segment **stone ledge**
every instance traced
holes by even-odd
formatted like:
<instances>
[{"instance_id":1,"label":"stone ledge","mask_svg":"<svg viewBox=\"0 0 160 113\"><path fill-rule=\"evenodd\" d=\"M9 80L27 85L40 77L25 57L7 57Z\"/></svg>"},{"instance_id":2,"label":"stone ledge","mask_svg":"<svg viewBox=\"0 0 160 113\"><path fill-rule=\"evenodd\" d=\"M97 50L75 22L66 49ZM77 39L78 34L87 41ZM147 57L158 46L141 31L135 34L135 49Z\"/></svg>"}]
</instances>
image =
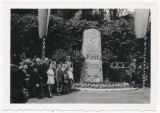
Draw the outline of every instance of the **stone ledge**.
<instances>
[{"instance_id":1,"label":"stone ledge","mask_svg":"<svg viewBox=\"0 0 160 113\"><path fill-rule=\"evenodd\" d=\"M86 88L76 88L76 87L73 89L77 89L83 91L92 91L105 92L120 92L129 91L138 90L138 88L121 88L107 89L100 89Z\"/></svg>"}]
</instances>

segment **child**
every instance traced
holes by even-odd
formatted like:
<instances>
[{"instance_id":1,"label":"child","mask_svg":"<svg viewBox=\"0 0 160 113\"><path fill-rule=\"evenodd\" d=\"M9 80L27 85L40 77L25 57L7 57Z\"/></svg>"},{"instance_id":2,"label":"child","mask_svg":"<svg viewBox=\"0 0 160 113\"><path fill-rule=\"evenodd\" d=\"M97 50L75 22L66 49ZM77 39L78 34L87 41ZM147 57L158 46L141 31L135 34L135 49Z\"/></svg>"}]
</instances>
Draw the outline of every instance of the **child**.
<instances>
[{"instance_id":1,"label":"child","mask_svg":"<svg viewBox=\"0 0 160 113\"><path fill-rule=\"evenodd\" d=\"M55 84L54 77L54 73L52 65L50 65L50 67L48 71L47 72L48 78L47 85L48 83L49 94L49 98L52 98L52 93L51 93L53 86L54 82Z\"/></svg>"},{"instance_id":2,"label":"child","mask_svg":"<svg viewBox=\"0 0 160 113\"><path fill-rule=\"evenodd\" d=\"M66 70L68 66L65 62L63 65L62 63L62 70L63 72L66 71Z\"/></svg>"},{"instance_id":3,"label":"child","mask_svg":"<svg viewBox=\"0 0 160 113\"><path fill-rule=\"evenodd\" d=\"M66 70L64 72L64 90L63 91L67 93L68 93L68 91L69 85L68 87L69 83L69 76L67 72L68 70L68 68L66 68Z\"/></svg>"},{"instance_id":4,"label":"child","mask_svg":"<svg viewBox=\"0 0 160 113\"><path fill-rule=\"evenodd\" d=\"M61 64L58 64L56 72L56 76L57 88L57 95L61 95L63 86L64 78L63 72L62 69Z\"/></svg>"},{"instance_id":5,"label":"child","mask_svg":"<svg viewBox=\"0 0 160 113\"><path fill-rule=\"evenodd\" d=\"M74 81L73 76L73 68L72 67L68 67L68 71L67 72L69 76L69 91L72 91L73 79Z\"/></svg>"}]
</instances>

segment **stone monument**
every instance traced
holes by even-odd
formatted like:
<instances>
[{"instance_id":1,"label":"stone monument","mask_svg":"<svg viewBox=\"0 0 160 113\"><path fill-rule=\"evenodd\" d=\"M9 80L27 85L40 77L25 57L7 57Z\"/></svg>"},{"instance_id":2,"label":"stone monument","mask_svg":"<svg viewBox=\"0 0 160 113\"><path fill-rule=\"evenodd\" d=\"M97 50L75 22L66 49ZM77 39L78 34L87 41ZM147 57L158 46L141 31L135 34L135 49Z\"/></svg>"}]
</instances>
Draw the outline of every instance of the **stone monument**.
<instances>
[{"instance_id":1,"label":"stone monument","mask_svg":"<svg viewBox=\"0 0 160 113\"><path fill-rule=\"evenodd\" d=\"M102 60L101 43L101 35L99 31L95 29L88 29L83 32L83 36L82 51L82 55L83 55L85 59L82 65L81 75L80 80L82 82L101 82L103 81L102 68Z\"/></svg>"}]
</instances>

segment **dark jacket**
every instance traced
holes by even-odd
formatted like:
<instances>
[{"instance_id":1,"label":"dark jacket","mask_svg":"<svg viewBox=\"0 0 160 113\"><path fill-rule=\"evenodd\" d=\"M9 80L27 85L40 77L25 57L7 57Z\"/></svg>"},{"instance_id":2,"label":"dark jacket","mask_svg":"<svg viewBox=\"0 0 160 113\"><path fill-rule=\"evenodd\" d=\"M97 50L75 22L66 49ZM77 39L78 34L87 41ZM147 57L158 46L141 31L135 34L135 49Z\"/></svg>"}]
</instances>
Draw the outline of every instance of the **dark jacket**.
<instances>
[{"instance_id":1,"label":"dark jacket","mask_svg":"<svg viewBox=\"0 0 160 113\"><path fill-rule=\"evenodd\" d=\"M11 80L10 89L11 87L10 92L11 90L10 94L11 96L10 100L11 98L11 103L20 103L24 102L24 94L22 92L23 88L26 84L25 79L24 81L25 74L21 71L23 70L20 70L17 66L13 66L11 67L10 82Z\"/></svg>"},{"instance_id":2,"label":"dark jacket","mask_svg":"<svg viewBox=\"0 0 160 113\"><path fill-rule=\"evenodd\" d=\"M22 87L22 86L26 85L25 82L25 73L17 67L16 66L12 66L11 69L11 87L15 87L14 86L18 87Z\"/></svg>"},{"instance_id":3,"label":"dark jacket","mask_svg":"<svg viewBox=\"0 0 160 113\"><path fill-rule=\"evenodd\" d=\"M35 67L36 65L39 69L38 68L39 74L40 74L42 78L42 82L46 84L48 79L47 76L46 72L47 73L46 71L45 73L44 66L41 64L39 64L35 63Z\"/></svg>"},{"instance_id":4,"label":"dark jacket","mask_svg":"<svg viewBox=\"0 0 160 113\"><path fill-rule=\"evenodd\" d=\"M31 74L31 82L34 87L37 85L35 84L39 84L40 86L41 82L41 80L40 76L41 78L40 73L33 71Z\"/></svg>"},{"instance_id":5,"label":"dark jacket","mask_svg":"<svg viewBox=\"0 0 160 113\"><path fill-rule=\"evenodd\" d=\"M56 81L59 82L63 82L64 80L63 71L58 69L56 71Z\"/></svg>"},{"instance_id":6,"label":"dark jacket","mask_svg":"<svg viewBox=\"0 0 160 113\"><path fill-rule=\"evenodd\" d=\"M43 65L43 69L45 73L46 75L49 68L50 65L45 63Z\"/></svg>"}]
</instances>

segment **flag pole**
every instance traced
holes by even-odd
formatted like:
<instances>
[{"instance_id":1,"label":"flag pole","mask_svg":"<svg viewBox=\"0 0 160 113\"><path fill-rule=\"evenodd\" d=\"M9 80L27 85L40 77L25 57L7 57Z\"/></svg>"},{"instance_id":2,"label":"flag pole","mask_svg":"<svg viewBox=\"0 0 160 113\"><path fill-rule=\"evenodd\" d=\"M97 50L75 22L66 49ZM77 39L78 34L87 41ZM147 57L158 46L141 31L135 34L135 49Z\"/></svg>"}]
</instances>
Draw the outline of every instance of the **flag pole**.
<instances>
[{"instance_id":1,"label":"flag pole","mask_svg":"<svg viewBox=\"0 0 160 113\"><path fill-rule=\"evenodd\" d=\"M42 58L45 58L45 54L46 44L46 38L48 30L49 21L50 13L50 9L38 9L38 18L39 24L38 22L39 26L39 36L41 40L42 38Z\"/></svg>"},{"instance_id":2,"label":"flag pole","mask_svg":"<svg viewBox=\"0 0 160 113\"><path fill-rule=\"evenodd\" d=\"M147 39L146 35L147 31L147 27L149 18L149 15L150 9L135 9L135 18L134 16L135 20L135 27L134 25L135 34L136 38L144 38L144 48L143 52L144 50L143 59L143 68L142 83L142 87L144 88L146 84L146 49L147 45L146 47Z\"/></svg>"},{"instance_id":3,"label":"flag pole","mask_svg":"<svg viewBox=\"0 0 160 113\"><path fill-rule=\"evenodd\" d=\"M143 62L143 74L142 78L143 82L143 89L145 87L146 83L146 44L147 40L146 42L147 38L146 36L144 39L144 49Z\"/></svg>"},{"instance_id":4,"label":"flag pole","mask_svg":"<svg viewBox=\"0 0 160 113\"><path fill-rule=\"evenodd\" d=\"M46 43L45 36L42 40L42 58L45 58L45 45Z\"/></svg>"}]
</instances>

